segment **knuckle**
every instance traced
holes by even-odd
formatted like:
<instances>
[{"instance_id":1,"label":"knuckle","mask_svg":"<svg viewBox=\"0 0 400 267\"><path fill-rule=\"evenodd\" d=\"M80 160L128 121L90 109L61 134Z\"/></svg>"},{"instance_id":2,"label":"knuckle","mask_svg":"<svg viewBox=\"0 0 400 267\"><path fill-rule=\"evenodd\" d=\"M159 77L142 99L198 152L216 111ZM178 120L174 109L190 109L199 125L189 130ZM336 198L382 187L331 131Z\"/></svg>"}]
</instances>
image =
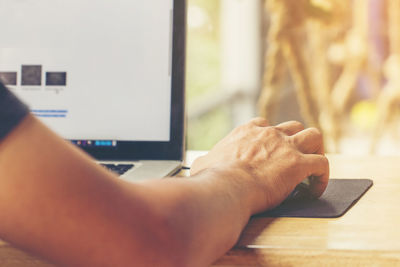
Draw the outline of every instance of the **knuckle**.
<instances>
[{"instance_id":1,"label":"knuckle","mask_svg":"<svg viewBox=\"0 0 400 267\"><path fill-rule=\"evenodd\" d=\"M300 122L298 121L293 120L289 122L297 127L295 128L304 129L305 129L304 125Z\"/></svg>"},{"instance_id":2,"label":"knuckle","mask_svg":"<svg viewBox=\"0 0 400 267\"><path fill-rule=\"evenodd\" d=\"M303 155L296 150L294 154L293 152L294 161L297 163L299 163L303 161Z\"/></svg>"},{"instance_id":3,"label":"knuckle","mask_svg":"<svg viewBox=\"0 0 400 267\"><path fill-rule=\"evenodd\" d=\"M261 125L268 125L268 122L265 118L261 117L255 117L257 118L253 118L250 122L250 124Z\"/></svg>"},{"instance_id":4,"label":"knuckle","mask_svg":"<svg viewBox=\"0 0 400 267\"><path fill-rule=\"evenodd\" d=\"M274 126L269 126L271 127L266 127L264 131L263 132L264 135L267 136L277 136L279 134L279 130Z\"/></svg>"},{"instance_id":5,"label":"knuckle","mask_svg":"<svg viewBox=\"0 0 400 267\"><path fill-rule=\"evenodd\" d=\"M309 130L314 133L320 135L322 135L321 131L317 128L313 127L310 127Z\"/></svg>"},{"instance_id":6,"label":"knuckle","mask_svg":"<svg viewBox=\"0 0 400 267\"><path fill-rule=\"evenodd\" d=\"M291 166L299 166L303 159L301 154L296 151L291 151L287 157L288 160Z\"/></svg>"},{"instance_id":7,"label":"knuckle","mask_svg":"<svg viewBox=\"0 0 400 267\"><path fill-rule=\"evenodd\" d=\"M285 138L287 143L293 147L297 147L297 143L295 138L292 136L288 136Z\"/></svg>"},{"instance_id":8,"label":"knuckle","mask_svg":"<svg viewBox=\"0 0 400 267\"><path fill-rule=\"evenodd\" d=\"M317 138L321 140L322 140L323 137L322 132L318 129L314 127L310 127L312 128L309 128L309 132Z\"/></svg>"},{"instance_id":9,"label":"knuckle","mask_svg":"<svg viewBox=\"0 0 400 267\"><path fill-rule=\"evenodd\" d=\"M259 116L260 117L256 117L251 120L252 121L257 121L255 122L260 121L266 121L264 122L268 121L264 118Z\"/></svg>"}]
</instances>

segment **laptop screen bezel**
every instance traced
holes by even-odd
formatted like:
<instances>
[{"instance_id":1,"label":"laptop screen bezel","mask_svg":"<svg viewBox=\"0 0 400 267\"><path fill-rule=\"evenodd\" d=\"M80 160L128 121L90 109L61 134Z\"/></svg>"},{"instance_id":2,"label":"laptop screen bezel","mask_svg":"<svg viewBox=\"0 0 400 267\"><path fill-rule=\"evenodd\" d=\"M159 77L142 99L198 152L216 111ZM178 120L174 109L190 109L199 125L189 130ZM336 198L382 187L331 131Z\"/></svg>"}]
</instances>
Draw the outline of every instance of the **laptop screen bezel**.
<instances>
[{"instance_id":1,"label":"laptop screen bezel","mask_svg":"<svg viewBox=\"0 0 400 267\"><path fill-rule=\"evenodd\" d=\"M182 160L184 153L184 126L185 74L185 59L186 51L185 47L186 41L186 0L174 0L173 17L172 67L171 78L171 107L170 130L170 141L166 142L140 141L118 141L116 147L80 147L85 151L98 160Z\"/></svg>"}]
</instances>

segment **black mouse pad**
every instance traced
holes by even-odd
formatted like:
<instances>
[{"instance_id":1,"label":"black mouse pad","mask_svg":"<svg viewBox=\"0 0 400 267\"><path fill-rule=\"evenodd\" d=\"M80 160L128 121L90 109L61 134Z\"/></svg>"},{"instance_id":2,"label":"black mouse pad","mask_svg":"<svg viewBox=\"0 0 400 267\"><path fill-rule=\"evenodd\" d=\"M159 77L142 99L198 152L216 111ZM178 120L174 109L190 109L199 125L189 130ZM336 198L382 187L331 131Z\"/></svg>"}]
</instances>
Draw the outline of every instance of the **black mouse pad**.
<instances>
[{"instance_id":1,"label":"black mouse pad","mask_svg":"<svg viewBox=\"0 0 400 267\"><path fill-rule=\"evenodd\" d=\"M336 218L345 214L366 192L373 184L373 181L368 179L330 179L327 189L319 199L307 200L288 201L283 203L274 209L255 216L257 217L292 217L315 218Z\"/></svg>"}]
</instances>

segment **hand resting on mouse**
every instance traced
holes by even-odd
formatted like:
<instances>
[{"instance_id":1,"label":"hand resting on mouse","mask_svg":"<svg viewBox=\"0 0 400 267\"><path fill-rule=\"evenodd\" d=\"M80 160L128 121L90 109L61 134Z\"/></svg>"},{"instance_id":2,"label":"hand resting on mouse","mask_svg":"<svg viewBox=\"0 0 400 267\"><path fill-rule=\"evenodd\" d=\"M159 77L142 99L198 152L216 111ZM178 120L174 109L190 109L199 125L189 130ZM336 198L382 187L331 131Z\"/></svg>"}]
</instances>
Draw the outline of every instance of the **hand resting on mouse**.
<instances>
[{"instance_id":1,"label":"hand resting on mouse","mask_svg":"<svg viewBox=\"0 0 400 267\"><path fill-rule=\"evenodd\" d=\"M237 128L221 141L206 155L196 160L192 166L191 173L193 175L198 173L205 169L225 169L230 168L238 173L243 173L244 180L231 177L237 185L247 192L252 214L262 212L277 206L288 197L291 192L306 178L312 176L309 187L311 196L316 198L322 195L327 186L329 178L329 163L324 154L322 134L315 128L304 129L301 123L293 121L283 123L277 126L269 126L266 120L259 118L253 120L249 123Z\"/></svg>"}]
</instances>

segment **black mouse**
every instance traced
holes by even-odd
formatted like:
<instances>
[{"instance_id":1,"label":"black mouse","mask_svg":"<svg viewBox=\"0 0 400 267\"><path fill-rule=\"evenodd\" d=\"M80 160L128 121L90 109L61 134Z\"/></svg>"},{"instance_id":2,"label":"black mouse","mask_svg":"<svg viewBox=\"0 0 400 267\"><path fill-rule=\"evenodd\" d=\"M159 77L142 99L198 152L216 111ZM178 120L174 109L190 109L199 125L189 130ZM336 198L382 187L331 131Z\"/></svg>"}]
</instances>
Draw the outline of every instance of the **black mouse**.
<instances>
[{"instance_id":1,"label":"black mouse","mask_svg":"<svg viewBox=\"0 0 400 267\"><path fill-rule=\"evenodd\" d=\"M309 177L305 179L300 183L295 188L284 201L285 202L299 201L310 200L315 199L315 197L311 192L310 188L310 184L312 177Z\"/></svg>"}]
</instances>

